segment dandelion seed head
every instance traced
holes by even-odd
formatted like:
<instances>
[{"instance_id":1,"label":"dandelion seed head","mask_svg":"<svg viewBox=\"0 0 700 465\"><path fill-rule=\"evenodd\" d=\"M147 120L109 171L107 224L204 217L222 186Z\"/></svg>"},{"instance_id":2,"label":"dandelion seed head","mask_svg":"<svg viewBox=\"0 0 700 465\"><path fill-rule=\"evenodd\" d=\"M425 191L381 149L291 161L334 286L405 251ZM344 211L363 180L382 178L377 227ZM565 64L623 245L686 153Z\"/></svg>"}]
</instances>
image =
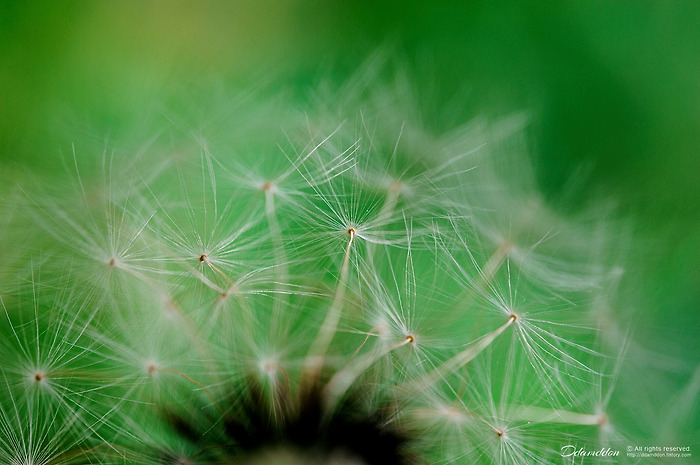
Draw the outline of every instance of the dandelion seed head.
<instances>
[{"instance_id":1,"label":"dandelion seed head","mask_svg":"<svg viewBox=\"0 0 700 465\"><path fill-rule=\"evenodd\" d=\"M149 360L144 363L144 370L147 375L151 376L155 376L161 368L159 364L155 361L153 360Z\"/></svg>"},{"instance_id":2,"label":"dandelion seed head","mask_svg":"<svg viewBox=\"0 0 700 465\"><path fill-rule=\"evenodd\" d=\"M33 383L38 385L47 383L47 379L48 377L45 371L37 371L32 374L30 378Z\"/></svg>"},{"instance_id":3,"label":"dandelion seed head","mask_svg":"<svg viewBox=\"0 0 700 465\"><path fill-rule=\"evenodd\" d=\"M617 279L623 276L626 272L625 268L620 266L614 266L610 271L609 275L611 279Z\"/></svg>"},{"instance_id":4,"label":"dandelion seed head","mask_svg":"<svg viewBox=\"0 0 700 465\"><path fill-rule=\"evenodd\" d=\"M156 171L130 169L139 176L113 178L105 162L106 179L91 179L106 192L96 202L79 173L75 185L79 203L67 195L36 202L31 215L40 225L53 272L59 256L80 269L80 276L54 279L45 294L24 292L29 305L23 312L5 305L0 352L15 345L0 365L0 390L31 391L21 401L54 403L58 413L50 427L35 429L47 436L67 418L74 422L63 431L85 430L80 452L97 455L77 462L101 463L105 451L119 463L268 463L275 461L355 465L375 462L378 449L390 458L380 463L412 463L412 452L428 463L545 463L553 443L552 431L594 438L613 429L606 413L610 395L599 394L613 356L599 350L602 341L613 347L621 339L612 282L623 276L623 267L597 266L607 249L588 230L547 208L526 170L514 169L514 180L498 176L500 162L487 152L474 180L472 154L488 145L487 136L468 124L443 134L429 132L414 120L391 130L385 126L407 112L393 111L395 87L357 88L370 80L361 75L344 93L338 108L364 108L355 126L313 111L283 134L291 146L270 142L283 153L255 149L248 160L236 156L239 150L206 134L196 134L197 150L154 159ZM0 431L12 431L15 420L0 392ZM149 409L154 407L183 414L152 426ZM58 294L65 304L45 310L41 301L55 301ZM63 444L57 443L51 461L60 462ZM606 398L599 413L590 412L597 398ZM52 394L17 387L45 386ZM139 461L144 447L154 454Z\"/></svg>"},{"instance_id":5,"label":"dandelion seed head","mask_svg":"<svg viewBox=\"0 0 700 465\"><path fill-rule=\"evenodd\" d=\"M385 321L381 321L373 326L373 333L376 333L379 338L383 339L387 339L391 337L391 332L390 325Z\"/></svg>"},{"instance_id":6,"label":"dandelion seed head","mask_svg":"<svg viewBox=\"0 0 700 465\"><path fill-rule=\"evenodd\" d=\"M405 186L403 182L399 180L393 179L395 180L391 180L388 189L391 192L397 193L401 193L405 188Z\"/></svg>"},{"instance_id":7,"label":"dandelion seed head","mask_svg":"<svg viewBox=\"0 0 700 465\"><path fill-rule=\"evenodd\" d=\"M260 362L260 370L266 375L270 378L274 377L279 367L277 360L271 358L267 358Z\"/></svg>"},{"instance_id":8,"label":"dandelion seed head","mask_svg":"<svg viewBox=\"0 0 700 465\"><path fill-rule=\"evenodd\" d=\"M269 192L273 194L279 193L279 187L274 182L270 181L266 181L262 183L261 183L259 189L265 192Z\"/></svg>"}]
</instances>

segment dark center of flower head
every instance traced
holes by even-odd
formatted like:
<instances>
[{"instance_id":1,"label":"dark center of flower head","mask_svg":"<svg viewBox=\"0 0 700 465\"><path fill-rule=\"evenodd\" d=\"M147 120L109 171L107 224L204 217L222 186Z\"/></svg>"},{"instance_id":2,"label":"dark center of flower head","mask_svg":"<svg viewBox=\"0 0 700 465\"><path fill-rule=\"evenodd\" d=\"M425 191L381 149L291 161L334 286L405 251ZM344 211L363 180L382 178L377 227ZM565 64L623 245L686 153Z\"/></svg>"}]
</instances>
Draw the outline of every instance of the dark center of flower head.
<instances>
[{"instance_id":1,"label":"dark center of flower head","mask_svg":"<svg viewBox=\"0 0 700 465\"><path fill-rule=\"evenodd\" d=\"M379 410L368 413L366 408L360 407L359 396L351 396L331 413L326 410L319 389L305 395L294 396L288 391L273 393L272 397L252 382L246 389L231 396L228 405L209 410L199 408L187 413L167 411L165 417L177 435L196 446L199 451L193 458L197 464L286 465L410 465L418 463L407 451L409 439L406 433L390 425L389 416ZM172 464L167 458L163 463Z\"/></svg>"}]
</instances>

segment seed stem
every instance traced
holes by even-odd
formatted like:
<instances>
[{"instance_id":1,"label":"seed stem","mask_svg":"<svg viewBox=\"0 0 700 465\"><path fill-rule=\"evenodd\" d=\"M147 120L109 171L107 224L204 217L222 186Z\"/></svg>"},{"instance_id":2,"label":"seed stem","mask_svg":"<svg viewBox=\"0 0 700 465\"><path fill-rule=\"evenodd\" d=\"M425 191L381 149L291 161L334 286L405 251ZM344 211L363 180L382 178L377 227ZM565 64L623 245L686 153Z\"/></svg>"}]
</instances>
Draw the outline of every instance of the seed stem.
<instances>
[{"instance_id":1,"label":"seed stem","mask_svg":"<svg viewBox=\"0 0 700 465\"><path fill-rule=\"evenodd\" d=\"M230 286L234 285L234 282L219 268L212 263L209 259L206 254L201 254L198 261L205 263L214 271L218 274L223 277L227 284Z\"/></svg>"},{"instance_id":2,"label":"seed stem","mask_svg":"<svg viewBox=\"0 0 700 465\"><path fill-rule=\"evenodd\" d=\"M574 412L558 409L550 409L538 407L523 406L514 409L512 415L514 420L521 420L539 423L560 423L573 425L590 426L600 426L608 422L606 414L593 414Z\"/></svg>"},{"instance_id":3,"label":"seed stem","mask_svg":"<svg viewBox=\"0 0 700 465\"><path fill-rule=\"evenodd\" d=\"M512 246L511 242L505 241L500 245L499 245L484 265L480 274L482 281L482 285L487 286L491 284L496 274L505 260L508 256Z\"/></svg>"},{"instance_id":4,"label":"seed stem","mask_svg":"<svg viewBox=\"0 0 700 465\"><path fill-rule=\"evenodd\" d=\"M414 390L422 390L434 384L439 380L444 378L447 373L456 371L470 362L484 350L514 322L518 319L517 315L511 314L506 322L494 330L483 336L474 343L439 366L414 383Z\"/></svg>"},{"instance_id":5,"label":"seed stem","mask_svg":"<svg viewBox=\"0 0 700 465\"><path fill-rule=\"evenodd\" d=\"M302 372L302 386L304 380L307 376L311 376L311 380L316 379L323 365L323 354L325 354L334 336L338 326L342 310L349 274L349 263L351 250L356 234L356 230L350 226L347 231L349 238L343 258L338 283L331 305L324 321L314 341L304 362L304 366Z\"/></svg>"},{"instance_id":6,"label":"seed stem","mask_svg":"<svg viewBox=\"0 0 700 465\"><path fill-rule=\"evenodd\" d=\"M277 265L274 269L276 277L278 294L275 299L273 306L273 313L272 324L275 325L282 320L281 316L289 301L289 296L282 287L287 280L289 275L288 266L288 259L282 235L282 231L277 216L274 198L274 192L269 183L266 183L264 188L266 205L265 206L265 211L273 243L273 247ZM275 334L274 330L270 333Z\"/></svg>"},{"instance_id":7,"label":"seed stem","mask_svg":"<svg viewBox=\"0 0 700 465\"><path fill-rule=\"evenodd\" d=\"M402 341L390 346L369 353L357 359L335 374L328 383L324 389L324 395L328 413L332 413L336 403L350 387L357 378L378 360L387 354L399 348L415 342L415 336L408 334Z\"/></svg>"}]
</instances>

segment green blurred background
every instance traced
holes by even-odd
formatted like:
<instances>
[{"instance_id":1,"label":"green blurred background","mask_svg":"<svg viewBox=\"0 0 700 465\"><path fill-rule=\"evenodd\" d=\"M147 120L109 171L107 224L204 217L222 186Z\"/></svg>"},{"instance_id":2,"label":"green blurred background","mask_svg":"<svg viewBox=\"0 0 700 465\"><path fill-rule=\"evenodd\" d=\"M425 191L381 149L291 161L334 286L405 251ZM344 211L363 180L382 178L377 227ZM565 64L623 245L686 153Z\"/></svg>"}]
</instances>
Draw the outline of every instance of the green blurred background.
<instances>
[{"instance_id":1,"label":"green blurred background","mask_svg":"<svg viewBox=\"0 0 700 465\"><path fill-rule=\"evenodd\" d=\"M18 182L28 172L54 169L56 154L85 137L123 139L162 102L215 85L246 88L267 80L301 95L328 75L340 82L357 68L377 47L386 47L412 70L429 123L448 128L478 114L503 115L515 110L532 109L537 118L528 131L541 187L554 202L566 192L573 210L592 196L615 199L621 214L633 219L635 234L632 262L634 269L626 290L643 306L635 325L637 338L648 346L688 362L674 381L680 388L699 359L700 291L700 2L581 2L541 1L536 2L306 1L158 1L4 2L0 8L0 166L3 182ZM455 94L466 96L462 108L445 110ZM575 174L578 186L571 195L569 184Z\"/></svg>"}]
</instances>

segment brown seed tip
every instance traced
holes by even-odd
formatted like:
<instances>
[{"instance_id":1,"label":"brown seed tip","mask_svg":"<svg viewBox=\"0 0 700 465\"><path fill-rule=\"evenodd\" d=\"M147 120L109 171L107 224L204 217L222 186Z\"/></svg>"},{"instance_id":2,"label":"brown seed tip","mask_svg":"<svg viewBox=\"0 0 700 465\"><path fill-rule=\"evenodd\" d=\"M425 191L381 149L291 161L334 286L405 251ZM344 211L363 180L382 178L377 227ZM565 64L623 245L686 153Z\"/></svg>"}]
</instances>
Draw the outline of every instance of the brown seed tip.
<instances>
[{"instance_id":1,"label":"brown seed tip","mask_svg":"<svg viewBox=\"0 0 700 465\"><path fill-rule=\"evenodd\" d=\"M353 236L357 233L356 232L355 228L351 227L347 229L347 233L351 236Z\"/></svg>"},{"instance_id":2,"label":"brown seed tip","mask_svg":"<svg viewBox=\"0 0 700 465\"><path fill-rule=\"evenodd\" d=\"M518 318L518 316L514 313L510 315L509 319L509 323L511 323L517 320Z\"/></svg>"},{"instance_id":3,"label":"brown seed tip","mask_svg":"<svg viewBox=\"0 0 700 465\"><path fill-rule=\"evenodd\" d=\"M44 378L44 376L40 373L36 373L34 376L34 380L37 382L41 382Z\"/></svg>"},{"instance_id":4,"label":"brown seed tip","mask_svg":"<svg viewBox=\"0 0 700 465\"><path fill-rule=\"evenodd\" d=\"M499 438L501 438L503 437L505 433L504 430L499 428L500 429L496 429L496 433Z\"/></svg>"},{"instance_id":5,"label":"brown seed tip","mask_svg":"<svg viewBox=\"0 0 700 465\"><path fill-rule=\"evenodd\" d=\"M199 257L199 261L202 262L204 262L207 258L206 254L201 254Z\"/></svg>"},{"instance_id":6,"label":"brown seed tip","mask_svg":"<svg viewBox=\"0 0 700 465\"><path fill-rule=\"evenodd\" d=\"M109 266L114 266L116 262L115 258L111 258L108 263L109 263Z\"/></svg>"},{"instance_id":7,"label":"brown seed tip","mask_svg":"<svg viewBox=\"0 0 700 465\"><path fill-rule=\"evenodd\" d=\"M262 187L263 192L264 191L268 191L272 188L272 184L269 182L265 182Z\"/></svg>"},{"instance_id":8,"label":"brown seed tip","mask_svg":"<svg viewBox=\"0 0 700 465\"><path fill-rule=\"evenodd\" d=\"M406 341L411 344L413 344L415 341L415 337L412 335L410 334L406 336Z\"/></svg>"}]
</instances>

